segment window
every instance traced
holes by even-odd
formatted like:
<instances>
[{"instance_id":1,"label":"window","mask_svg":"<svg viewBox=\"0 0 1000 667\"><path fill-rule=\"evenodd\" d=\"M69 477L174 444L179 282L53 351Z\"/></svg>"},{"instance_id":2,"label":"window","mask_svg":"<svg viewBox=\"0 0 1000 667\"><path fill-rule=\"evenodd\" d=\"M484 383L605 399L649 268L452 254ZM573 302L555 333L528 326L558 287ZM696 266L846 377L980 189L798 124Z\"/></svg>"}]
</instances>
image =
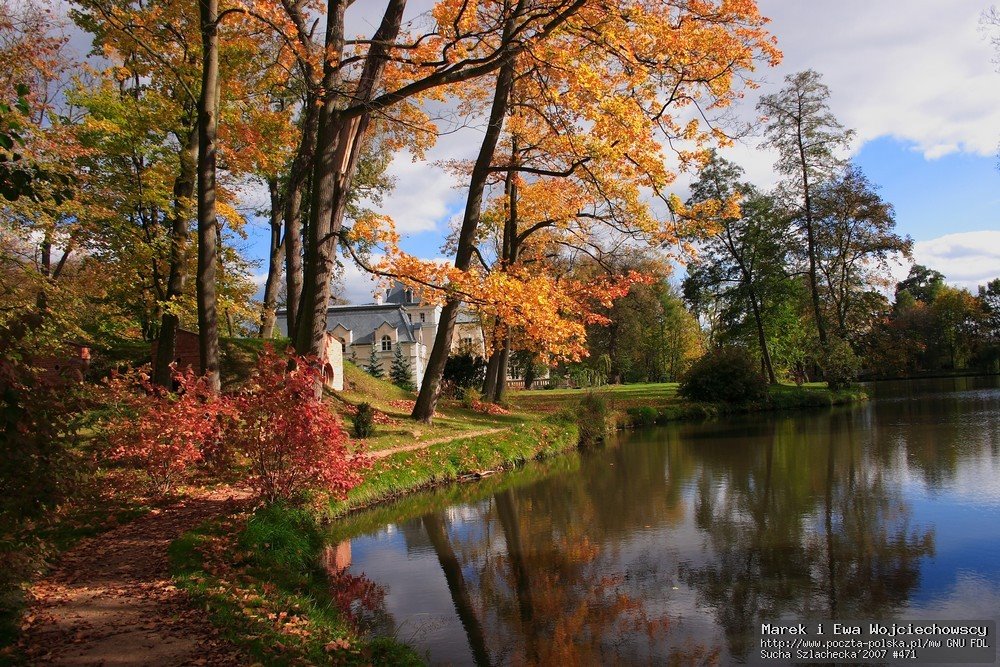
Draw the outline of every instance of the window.
<instances>
[{"instance_id":1,"label":"window","mask_svg":"<svg viewBox=\"0 0 1000 667\"><path fill-rule=\"evenodd\" d=\"M462 339L462 343L466 346L471 347L473 343L473 338L471 337L466 337Z\"/></svg>"},{"instance_id":2,"label":"window","mask_svg":"<svg viewBox=\"0 0 1000 667\"><path fill-rule=\"evenodd\" d=\"M382 351L392 351L392 341L389 335L383 335L381 338L381 347Z\"/></svg>"},{"instance_id":3,"label":"window","mask_svg":"<svg viewBox=\"0 0 1000 667\"><path fill-rule=\"evenodd\" d=\"M405 292L405 302L408 303L412 303L413 301L413 291L409 289L408 288Z\"/></svg>"},{"instance_id":4,"label":"window","mask_svg":"<svg viewBox=\"0 0 1000 667\"><path fill-rule=\"evenodd\" d=\"M420 322L423 323L426 321L426 314L423 312L421 312L420 315Z\"/></svg>"}]
</instances>

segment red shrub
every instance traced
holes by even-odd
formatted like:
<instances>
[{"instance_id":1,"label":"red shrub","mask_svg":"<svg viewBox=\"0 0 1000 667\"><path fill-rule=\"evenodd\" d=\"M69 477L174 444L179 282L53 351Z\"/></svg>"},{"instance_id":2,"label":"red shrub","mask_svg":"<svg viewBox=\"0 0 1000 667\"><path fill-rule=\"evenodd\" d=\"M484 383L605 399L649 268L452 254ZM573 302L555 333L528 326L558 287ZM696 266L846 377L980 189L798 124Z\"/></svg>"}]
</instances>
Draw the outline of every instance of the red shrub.
<instances>
[{"instance_id":1,"label":"red shrub","mask_svg":"<svg viewBox=\"0 0 1000 667\"><path fill-rule=\"evenodd\" d=\"M198 377L189 369L175 375L176 391L172 392L153 384L146 373L135 371L112 377L107 384L107 397L112 416L105 424L105 433L110 444L112 458L127 461L140 467L147 473L155 491L164 493L192 466L202 460L205 452L218 447L226 420L232 413L228 400L211 393L204 378Z\"/></svg>"},{"instance_id":2,"label":"red shrub","mask_svg":"<svg viewBox=\"0 0 1000 667\"><path fill-rule=\"evenodd\" d=\"M290 370L288 360L278 355L268 346L260 357L249 381L242 391L232 398L237 418L228 434L230 444L247 457L251 466L250 484L262 498L271 501L282 498L289 498L306 489L320 488L341 497L361 481L358 470L366 464L364 458L348 453L347 438L337 416L314 397L314 388L319 378L319 371L305 359L292 357L294 369Z\"/></svg>"}]
</instances>

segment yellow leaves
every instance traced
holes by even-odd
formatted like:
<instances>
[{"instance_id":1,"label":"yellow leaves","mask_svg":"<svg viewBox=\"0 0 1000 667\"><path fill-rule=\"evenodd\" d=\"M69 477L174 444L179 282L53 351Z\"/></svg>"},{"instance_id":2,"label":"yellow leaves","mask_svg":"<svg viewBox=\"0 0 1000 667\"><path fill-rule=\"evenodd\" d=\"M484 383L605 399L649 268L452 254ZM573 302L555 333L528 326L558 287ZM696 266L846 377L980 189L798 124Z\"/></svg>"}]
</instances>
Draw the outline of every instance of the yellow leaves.
<instances>
[{"instance_id":1,"label":"yellow leaves","mask_svg":"<svg viewBox=\"0 0 1000 667\"><path fill-rule=\"evenodd\" d=\"M398 251L399 236L396 232L393 220L388 216L368 212L357 219L351 227L347 235L348 243L358 244L369 248L373 246L384 246L387 254L392 255Z\"/></svg>"},{"instance_id":2,"label":"yellow leaves","mask_svg":"<svg viewBox=\"0 0 1000 667\"><path fill-rule=\"evenodd\" d=\"M241 230L245 223L245 219L233 205L226 201L218 201L216 204L218 215L221 218L227 223L230 229Z\"/></svg>"}]
</instances>

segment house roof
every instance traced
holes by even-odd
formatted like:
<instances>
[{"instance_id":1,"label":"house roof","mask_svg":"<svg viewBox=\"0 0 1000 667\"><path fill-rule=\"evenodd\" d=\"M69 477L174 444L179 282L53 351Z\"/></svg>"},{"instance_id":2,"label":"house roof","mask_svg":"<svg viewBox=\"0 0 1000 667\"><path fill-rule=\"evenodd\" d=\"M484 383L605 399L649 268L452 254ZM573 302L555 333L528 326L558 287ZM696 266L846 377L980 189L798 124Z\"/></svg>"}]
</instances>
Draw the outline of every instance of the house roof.
<instances>
[{"instance_id":1,"label":"house roof","mask_svg":"<svg viewBox=\"0 0 1000 667\"><path fill-rule=\"evenodd\" d=\"M353 344L371 344L373 340L375 331L384 324L396 329L400 342L415 342L412 326L407 315L402 307L397 304L370 304L366 305L341 305L329 307L327 311L328 330L332 330L339 324L353 333Z\"/></svg>"},{"instance_id":2,"label":"house roof","mask_svg":"<svg viewBox=\"0 0 1000 667\"><path fill-rule=\"evenodd\" d=\"M418 295L414 293L407 287L396 280L391 288L387 290L385 299L386 303L392 304L413 305L419 305L421 301Z\"/></svg>"}]
</instances>

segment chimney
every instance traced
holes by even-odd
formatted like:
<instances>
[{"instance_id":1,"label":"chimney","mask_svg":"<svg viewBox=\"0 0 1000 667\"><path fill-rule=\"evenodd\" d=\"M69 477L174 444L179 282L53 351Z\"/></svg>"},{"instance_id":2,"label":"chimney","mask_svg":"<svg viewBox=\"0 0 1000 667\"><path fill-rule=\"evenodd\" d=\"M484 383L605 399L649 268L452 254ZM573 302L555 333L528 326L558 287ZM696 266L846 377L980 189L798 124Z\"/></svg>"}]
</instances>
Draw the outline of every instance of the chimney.
<instances>
[{"instance_id":1,"label":"chimney","mask_svg":"<svg viewBox=\"0 0 1000 667\"><path fill-rule=\"evenodd\" d=\"M375 303L378 305L382 305L383 301L383 297L382 296L381 291L375 293Z\"/></svg>"}]
</instances>

